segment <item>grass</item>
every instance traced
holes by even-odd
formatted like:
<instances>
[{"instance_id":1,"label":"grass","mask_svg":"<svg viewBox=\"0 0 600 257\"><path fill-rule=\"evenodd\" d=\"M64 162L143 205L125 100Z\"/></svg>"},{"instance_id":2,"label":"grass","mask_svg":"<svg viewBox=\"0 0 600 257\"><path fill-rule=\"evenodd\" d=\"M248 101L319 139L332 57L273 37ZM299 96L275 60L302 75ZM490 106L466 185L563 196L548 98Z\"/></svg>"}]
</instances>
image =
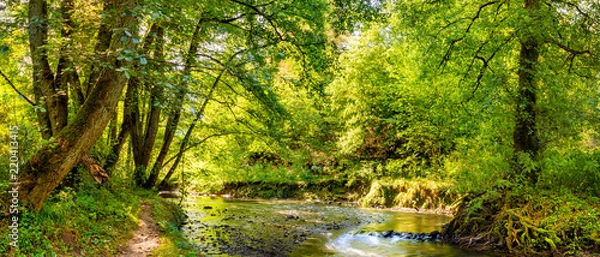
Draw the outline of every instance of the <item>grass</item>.
<instances>
[{"instance_id":1,"label":"grass","mask_svg":"<svg viewBox=\"0 0 600 257\"><path fill-rule=\"evenodd\" d=\"M75 188L65 187L54 192L45 203L41 211L36 214L23 210L19 222L19 233L18 248L14 248L9 245L10 239L4 235L0 240L0 256L112 256L118 253L119 247L124 244L132 237L132 232L137 228L141 199L153 205L153 215L160 228L162 245L153 252L153 256L200 256L179 232L178 227L183 218L183 214L176 204L157 196L155 192L143 190L132 190L125 186L109 185L99 187L91 181L84 181ZM0 234L9 235L8 224L10 216L3 213L0 220Z\"/></svg>"}]
</instances>

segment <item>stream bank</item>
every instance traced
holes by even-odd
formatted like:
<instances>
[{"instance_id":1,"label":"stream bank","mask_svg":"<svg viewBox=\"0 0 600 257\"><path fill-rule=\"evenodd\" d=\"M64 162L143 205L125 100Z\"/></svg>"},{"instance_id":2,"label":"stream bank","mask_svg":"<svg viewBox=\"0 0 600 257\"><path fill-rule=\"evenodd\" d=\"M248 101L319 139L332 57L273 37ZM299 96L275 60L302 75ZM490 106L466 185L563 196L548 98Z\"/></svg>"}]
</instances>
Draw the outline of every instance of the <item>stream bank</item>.
<instances>
[{"instance_id":1,"label":"stream bank","mask_svg":"<svg viewBox=\"0 0 600 257\"><path fill-rule=\"evenodd\" d=\"M393 179L385 179L370 181L355 181L332 179L326 179L319 181L291 183L287 182L253 181L225 182L216 189L203 193L236 198L288 199L305 200L329 203L350 203L369 208L389 208L412 212L420 212L452 215L460 197L458 193L452 192L450 183L425 180Z\"/></svg>"}]
</instances>

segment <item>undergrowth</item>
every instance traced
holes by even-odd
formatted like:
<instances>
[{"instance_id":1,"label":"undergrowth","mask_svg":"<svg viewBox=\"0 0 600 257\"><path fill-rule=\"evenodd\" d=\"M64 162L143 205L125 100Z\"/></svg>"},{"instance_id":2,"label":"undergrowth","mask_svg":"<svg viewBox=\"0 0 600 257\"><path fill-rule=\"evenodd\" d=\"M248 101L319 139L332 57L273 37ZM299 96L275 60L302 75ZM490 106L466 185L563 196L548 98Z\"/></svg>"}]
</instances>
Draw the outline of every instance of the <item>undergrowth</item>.
<instances>
[{"instance_id":1,"label":"undergrowth","mask_svg":"<svg viewBox=\"0 0 600 257\"><path fill-rule=\"evenodd\" d=\"M0 238L0 256L16 256L20 257L39 256L115 256L132 236L132 232L138 227L140 207L140 200L145 200L153 206L153 215L158 224L161 231L161 246L155 252L154 256L199 256L185 240L177 228L184 217L177 205L157 196L155 192L140 190L132 190L123 185L111 184L100 186L89 180L80 181L73 187L62 187L58 189L48 198L40 212L36 214L25 210L20 210L17 248L9 246L12 241L7 235ZM9 235L8 225L11 217L4 209L0 214L0 234Z\"/></svg>"},{"instance_id":2,"label":"undergrowth","mask_svg":"<svg viewBox=\"0 0 600 257\"><path fill-rule=\"evenodd\" d=\"M451 212L451 206L455 199L459 197L457 193L451 190L452 184L448 182L436 181L432 180L415 178L411 179L397 179L387 178L373 181L367 194L360 198L360 204L365 207L383 207L385 208L394 207L422 209L438 210L446 212Z\"/></svg>"},{"instance_id":3,"label":"undergrowth","mask_svg":"<svg viewBox=\"0 0 600 257\"><path fill-rule=\"evenodd\" d=\"M453 220L445 227L445 236L447 241L467 247L504 250L522 255L578 255L584 253L600 252L600 199L595 196L584 194L576 194L567 190L559 191L537 187L516 186L508 188L499 188L468 197Z\"/></svg>"}]
</instances>

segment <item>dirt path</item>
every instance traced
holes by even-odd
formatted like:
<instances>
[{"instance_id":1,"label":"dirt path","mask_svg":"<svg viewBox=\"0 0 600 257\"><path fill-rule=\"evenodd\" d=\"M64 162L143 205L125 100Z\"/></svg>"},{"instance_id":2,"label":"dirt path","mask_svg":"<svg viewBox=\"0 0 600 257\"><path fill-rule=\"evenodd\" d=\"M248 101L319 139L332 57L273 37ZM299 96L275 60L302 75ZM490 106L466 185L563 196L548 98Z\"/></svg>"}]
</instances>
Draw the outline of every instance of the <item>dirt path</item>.
<instances>
[{"instance_id":1,"label":"dirt path","mask_svg":"<svg viewBox=\"0 0 600 257\"><path fill-rule=\"evenodd\" d=\"M140 221L138 227L134 232L133 238L130 239L127 244L123 246L120 252L117 256L122 257L143 257L148 256L151 251L160 245L160 234L155 221L151 214L151 206L146 203L147 202L141 201Z\"/></svg>"}]
</instances>

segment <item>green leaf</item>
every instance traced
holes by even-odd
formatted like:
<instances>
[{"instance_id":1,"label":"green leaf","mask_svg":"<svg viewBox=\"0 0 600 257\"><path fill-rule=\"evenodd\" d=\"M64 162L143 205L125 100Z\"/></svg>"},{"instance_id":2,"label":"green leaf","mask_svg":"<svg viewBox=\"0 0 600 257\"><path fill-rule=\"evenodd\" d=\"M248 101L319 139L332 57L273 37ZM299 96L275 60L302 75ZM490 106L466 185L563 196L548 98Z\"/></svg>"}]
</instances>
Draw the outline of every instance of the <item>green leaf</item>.
<instances>
[{"instance_id":1,"label":"green leaf","mask_svg":"<svg viewBox=\"0 0 600 257\"><path fill-rule=\"evenodd\" d=\"M142 65L146 65L147 63L147 62L146 58L142 57L140 59L140 64Z\"/></svg>"},{"instance_id":2,"label":"green leaf","mask_svg":"<svg viewBox=\"0 0 600 257\"><path fill-rule=\"evenodd\" d=\"M5 44L3 45L1 45L0 48L0 54L5 54L9 52L10 48L10 46Z\"/></svg>"}]
</instances>

